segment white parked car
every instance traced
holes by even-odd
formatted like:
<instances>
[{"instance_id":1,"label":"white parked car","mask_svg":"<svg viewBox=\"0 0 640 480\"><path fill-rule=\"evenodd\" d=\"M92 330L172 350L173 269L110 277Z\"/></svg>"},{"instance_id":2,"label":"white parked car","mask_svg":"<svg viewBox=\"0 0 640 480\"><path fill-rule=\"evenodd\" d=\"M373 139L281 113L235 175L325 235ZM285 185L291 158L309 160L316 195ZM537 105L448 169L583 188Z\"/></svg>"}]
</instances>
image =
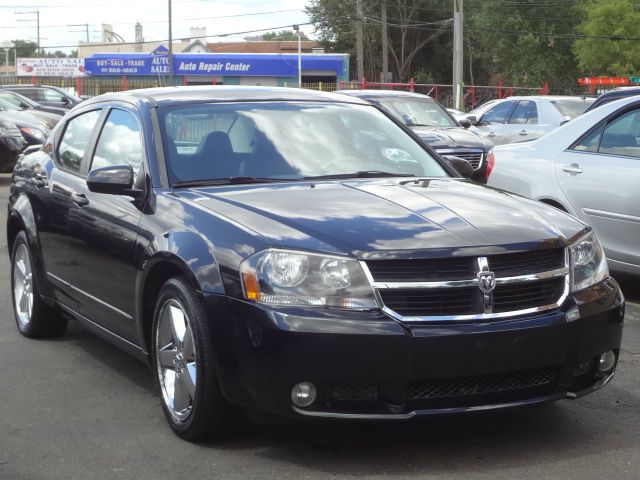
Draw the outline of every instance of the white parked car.
<instances>
[{"instance_id":1,"label":"white parked car","mask_svg":"<svg viewBox=\"0 0 640 480\"><path fill-rule=\"evenodd\" d=\"M594 100L593 98L586 98L575 96L546 96L513 96L495 103L478 118L475 127L479 134L487 137L497 145L516 142L529 141L540 137L582 114Z\"/></svg>"},{"instance_id":2,"label":"white parked car","mask_svg":"<svg viewBox=\"0 0 640 480\"><path fill-rule=\"evenodd\" d=\"M457 110L455 111L459 113L452 113L452 109L448 109L459 123L462 120L469 120L473 124L477 123L478 120L482 115L485 112L492 106L499 102L504 101L499 99L493 99L485 102L468 112L461 112Z\"/></svg>"},{"instance_id":3,"label":"white parked car","mask_svg":"<svg viewBox=\"0 0 640 480\"><path fill-rule=\"evenodd\" d=\"M489 154L487 172L489 185L520 194L555 206L577 217L594 228L603 244L612 270L640 274L640 98L630 97L604 105L577 118L536 141L495 147Z\"/></svg>"}]
</instances>

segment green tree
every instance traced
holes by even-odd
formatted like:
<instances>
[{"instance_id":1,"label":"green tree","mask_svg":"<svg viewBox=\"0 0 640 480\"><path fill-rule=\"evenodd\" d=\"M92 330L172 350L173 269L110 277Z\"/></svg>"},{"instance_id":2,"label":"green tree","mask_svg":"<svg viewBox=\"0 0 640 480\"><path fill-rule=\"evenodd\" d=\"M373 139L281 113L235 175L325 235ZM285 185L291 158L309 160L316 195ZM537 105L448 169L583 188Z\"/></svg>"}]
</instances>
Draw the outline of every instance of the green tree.
<instances>
[{"instance_id":1,"label":"green tree","mask_svg":"<svg viewBox=\"0 0 640 480\"><path fill-rule=\"evenodd\" d=\"M267 41L290 41L297 40L298 36L296 32L292 30L283 30L276 32L268 32L262 35L262 40ZM308 40L308 37L301 31L301 40Z\"/></svg>"},{"instance_id":2,"label":"green tree","mask_svg":"<svg viewBox=\"0 0 640 480\"><path fill-rule=\"evenodd\" d=\"M576 40L573 49L581 67L590 75L604 75L625 76L637 74L640 63L640 50L638 40L640 36L640 13L637 6L633 4L628 0L598 0L592 3L585 3L583 8L586 18L578 27L578 31L589 38L583 38Z\"/></svg>"},{"instance_id":3,"label":"green tree","mask_svg":"<svg viewBox=\"0 0 640 480\"><path fill-rule=\"evenodd\" d=\"M27 58L39 56L37 53L37 44L32 41L17 39L13 41L17 51L17 57Z\"/></svg>"}]
</instances>

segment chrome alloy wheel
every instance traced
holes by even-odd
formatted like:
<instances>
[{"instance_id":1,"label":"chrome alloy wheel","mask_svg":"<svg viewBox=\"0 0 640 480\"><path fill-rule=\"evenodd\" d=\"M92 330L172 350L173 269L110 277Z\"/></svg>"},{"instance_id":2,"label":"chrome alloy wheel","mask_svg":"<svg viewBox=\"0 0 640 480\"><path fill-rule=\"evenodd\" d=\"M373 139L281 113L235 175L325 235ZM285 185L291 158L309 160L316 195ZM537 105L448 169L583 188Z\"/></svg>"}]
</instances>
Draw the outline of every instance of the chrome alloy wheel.
<instances>
[{"instance_id":1,"label":"chrome alloy wheel","mask_svg":"<svg viewBox=\"0 0 640 480\"><path fill-rule=\"evenodd\" d=\"M159 314L156 331L156 366L160 385L165 404L175 421L184 423L189 417L193 408L195 396L197 377L196 351L190 321L185 309L177 299L169 299L163 305Z\"/></svg>"},{"instance_id":2,"label":"chrome alloy wheel","mask_svg":"<svg viewBox=\"0 0 640 480\"><path fill-rule=\"evenodd\" d=\"M33 280L29 252L25 244L23 243L18 245L14 258L13 275L13 288L14 302L17 319L22 328L28 326L31 320L34 300L33 287Z\"/></svg>"}]
</instances>

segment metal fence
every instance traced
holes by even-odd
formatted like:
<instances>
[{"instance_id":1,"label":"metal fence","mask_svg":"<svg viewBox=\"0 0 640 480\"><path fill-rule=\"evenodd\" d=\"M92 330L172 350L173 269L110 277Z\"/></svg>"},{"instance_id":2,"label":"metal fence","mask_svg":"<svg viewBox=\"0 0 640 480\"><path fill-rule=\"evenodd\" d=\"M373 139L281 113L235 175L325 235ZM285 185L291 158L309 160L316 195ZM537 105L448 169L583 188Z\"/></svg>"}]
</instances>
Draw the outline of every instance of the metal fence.
<instances>
[{"instance_id":1,"label":"metal fence","mask_svg":"<svg viewBox=\"0 0 640 480\"><path fill-rule=\"evenodd\" d=\"M0 85L17 84L42 84L62 87L82 97L90 97L105 93L164 86L170 85L169 80L166 76L150 77L123 76L119 77L78 77L74 78L56 77L30 77L0 76ZM429 95L447 107L453 106L453 86L446 84L426 84L416 83L411 79L409 83L376 83L361 81L341 82L337 83L325 82L303 83L302 88L331 92L340 89L395 89L412 91ZM554 93L558 94L573 95L585 93L585 88L565 89L561 91L552 91L547 84L538 88L507 86L500 84L495 86L465 86L463 90L464 110L468 111L489 100L515 95L533 95ZM172 85L216 84L216 77L175 77ZM289 87L297 87L297 82L283 84Z\"/></svg>"}]
</instances>

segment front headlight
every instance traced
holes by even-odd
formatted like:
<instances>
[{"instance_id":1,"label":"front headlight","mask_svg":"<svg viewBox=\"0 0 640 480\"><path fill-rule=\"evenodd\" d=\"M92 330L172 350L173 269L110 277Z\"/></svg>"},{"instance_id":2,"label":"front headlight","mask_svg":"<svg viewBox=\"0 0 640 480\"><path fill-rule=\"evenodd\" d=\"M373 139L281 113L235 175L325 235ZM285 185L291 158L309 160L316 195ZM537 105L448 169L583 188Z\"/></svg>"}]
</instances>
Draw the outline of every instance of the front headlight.
<instances>
[{"instance_id":1,"label":"front headlight","mask_svg":"<svg viewBox=\"0 0 640 480\"><path fill-rule=\"evenodd\" d=\"M361 310L373 309L378 307L373 291L358 261L342 257L276 249L267 249L243 260L240 269L245 299L265 304L285 306L314 306Z\"/></svg>"},{"instance_id":2,"label":"front headlight","mask_svg":"<svg viewBox=\"0 0 640 480\"><path fill-rule=\"evenodd\" d=\"M587 236L583 237L570 247L571 267L571 291L574 292L582 290L604 280L609 277L609 272L607 263L603 248L596 236L592 231Z\"/></svg>"}]
</instances>

